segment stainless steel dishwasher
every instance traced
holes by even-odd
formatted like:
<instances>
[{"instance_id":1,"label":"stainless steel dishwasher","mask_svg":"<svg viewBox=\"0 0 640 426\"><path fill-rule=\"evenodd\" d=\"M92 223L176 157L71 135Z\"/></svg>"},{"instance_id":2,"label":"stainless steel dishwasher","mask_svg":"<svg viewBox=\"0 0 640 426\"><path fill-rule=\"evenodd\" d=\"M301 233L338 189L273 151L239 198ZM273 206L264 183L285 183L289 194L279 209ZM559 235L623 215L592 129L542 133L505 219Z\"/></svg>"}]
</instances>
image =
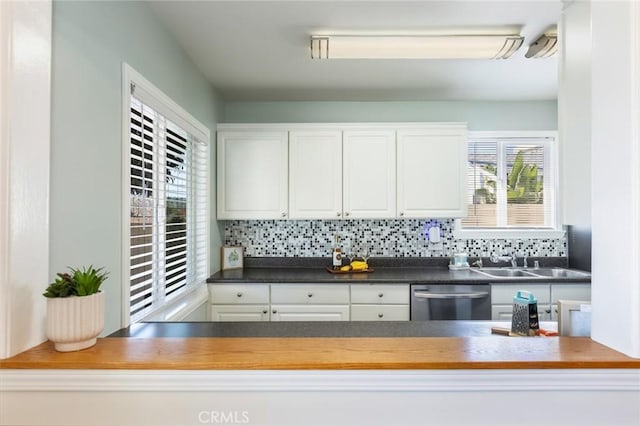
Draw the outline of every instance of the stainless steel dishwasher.
<instances>
[{"instance_id":1,"label":"stainless steel dishwasher","mask_svg":"<svg viewBox=\"0 0 640 426\"><path fill-rule=\"evenodd\" d=\"M423 321L428 320L491 320L491 308L490 285L486 284L448 284L444 285L430 284L411 284L411 320Z\"/></svg>"}]
</instances>

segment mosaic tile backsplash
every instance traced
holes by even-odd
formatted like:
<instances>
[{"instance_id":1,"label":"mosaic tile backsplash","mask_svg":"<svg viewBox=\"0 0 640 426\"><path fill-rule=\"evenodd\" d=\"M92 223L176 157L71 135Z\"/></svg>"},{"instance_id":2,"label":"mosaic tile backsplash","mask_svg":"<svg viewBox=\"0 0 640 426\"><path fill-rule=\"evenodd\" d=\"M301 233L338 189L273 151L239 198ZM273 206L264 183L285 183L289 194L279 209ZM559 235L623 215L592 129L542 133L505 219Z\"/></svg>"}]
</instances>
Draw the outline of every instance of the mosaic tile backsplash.
<instances>
[{"instance_id":1,"label":"mosaic tile backsplash","mask_svg":"<svg viewBox=\"0 0 640 426\"><path fill-rule=\"evenodd\" d=\"M520 239L491 239L457 240L453 237L454 220L385 219L381 220L240 220L224 222L224 244L234 246L241 246L245 248L245 257L319 257L330 256L336 234L339 235L339 244L345 254L381 257L449 257L456 252L465 252L474 257L481 256L485 257L494 252L498 254L515 252L519 256L526 254L533 257L564 257L568 254L566 238ZM441 243L430 243L428 239L428 229L434 226L440 227Z\"/></svg>"}]
</instances>

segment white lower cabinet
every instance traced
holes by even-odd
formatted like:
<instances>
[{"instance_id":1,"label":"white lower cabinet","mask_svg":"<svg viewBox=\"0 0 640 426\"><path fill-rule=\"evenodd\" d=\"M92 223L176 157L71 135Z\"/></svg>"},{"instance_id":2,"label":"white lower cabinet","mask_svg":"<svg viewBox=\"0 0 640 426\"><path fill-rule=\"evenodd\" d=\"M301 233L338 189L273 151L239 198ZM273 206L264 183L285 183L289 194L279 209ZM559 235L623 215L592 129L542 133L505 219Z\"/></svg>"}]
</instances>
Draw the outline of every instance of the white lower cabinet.
<instances>
[{"instance_id":1,"label":"white lower cabinet","mask_svg":"<svg viewBox=\"0 0 640 426\"><path fill-rule=\"evenodd\" d=\"M270 293L269 284L217 284L208 286L210 303L209 316L211 321L225 322L234 321L269 321L270 317Z\"/></svg>"},{"instance_id":2,"label":"white lower cabinet","mask_svg":"<svg viewBox=\"0 0 640 426\"><path fill-rule=\"evenodd\" d=\"M501 321L511 321L513 305L513 298L519 290L531 291L538 301L538 315L540 321L557 321L557 300L564 300L591 301L591 287L590 283L557 283L535 284L522 283L524 284L492 284L492 320Z\"/></svg>"},{"instance_id":3,"label":"white lower cabinet","mask_svg":"<svg viewBox=\"0 0 640 426\"><path fill-rule=\"evenodd\" d=\"M324 283L304 284L261 284L221 284L209 285L210 305L209 313L211 321L406 321L410 320L410 296L409 285L387 284L328 284ZM512 321L513 299L519 289L533 293L538 303L538 315L540 321L557 321L557 300L591 301L591 288L590 283L525 283L521 284L492 284L492 321Z\"/></svg>"},{"instance_id":4,"label":"white lower cabinet","mask_svg":"<svg viewBox=\"0 0 640 426\"><path fill-rule=\"evenodd\" d=\"M356 321L408 321L410 318L409 299L410 293L409 285L383 284L351 284L351 320Z\"/></svg>"},{"instance_id":5,"label":"white lower cabinet","mask_svg":"<svg viewBox=\"0 0 640 426\"><path fill-rule=\"evenodd\" d=\"M387 284L330 284L324 283L302 284L247 284L209 284L210 304L209 312L211 321L386 321L408 321L410 317L409 296L409 285Z\"/></svg>"},{"instance_id":6,"label":"white lower cabinet","mask_svg":"<svg viewBox=\"0 0 640 426\"><path fill-rule=\"evenodd\" d=\"M351 318L349 314L350 294L348 284L326 284L319 283L315 284L271 284L271 321L347 321Z\"/></svg>"}]
</instances>

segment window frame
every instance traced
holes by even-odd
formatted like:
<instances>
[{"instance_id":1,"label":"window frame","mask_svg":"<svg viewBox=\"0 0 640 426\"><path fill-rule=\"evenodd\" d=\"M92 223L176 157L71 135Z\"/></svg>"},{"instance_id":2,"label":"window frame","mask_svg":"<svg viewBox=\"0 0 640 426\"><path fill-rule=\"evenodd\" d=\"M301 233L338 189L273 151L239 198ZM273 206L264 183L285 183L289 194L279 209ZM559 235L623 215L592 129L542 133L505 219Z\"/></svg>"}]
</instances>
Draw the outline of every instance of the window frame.
<instances>
[{"instance_id":1,"label":"window frame","mask_svg":"<svg viewBox=\"0 0 640 426\"><path fill-rule=\"evenodd\" d=\"M211 152L210 133L208 128L201 123L124 61L122 67L122 167L121 171L122 187L122 295L121 299L122 305L121 323L124 328L131 324L130 287L130 247L131 237L129 216L131 207L130 192L130 169L131 165L130 150L130 130L131 85L135 85L136 90L141 90L153 99L153 104L149 106L156 110L179 127L195 136L207 146L206 161L210 165ZM166 298L160 305L153 307L140 317L135 322L147 320L180 320L194 311L206 301L208 296L205 282L200 283L187 284L186 288L174 296ZM206 209L204 225L205 229L205 249L204 260L206 264L206 275L210 275L210 167L204 167L206 185L204 205Z\"/></svg>"},{"instance_id":2,"label":"window frame","mask_svg":"<svg viewBox=\"0 0 640 426\"><path fill-rule=\"evenodd\" d=\"M551 227L515 227L493 228L463 228L461 218L455 219L453 233L454 239L503 238L561 238L564 234L560 224L560 212L558 154L558 131L468 131L468 141L483 139L500 139L499 147L508 144L508 139L514 139L515 144L520 139L530 139L541 138L540 144L544 146L545 168L551 171L544 174L545 200L550 197L552 205L552 211L547 214L551 216L544 218L551 221ZM503 150L499 149L497 163L500 176L498 177L499 185L504 185L502 181L506 173L506 162ZM546 192L548 187L551 192Z\"/></svg>"}]
</instances>

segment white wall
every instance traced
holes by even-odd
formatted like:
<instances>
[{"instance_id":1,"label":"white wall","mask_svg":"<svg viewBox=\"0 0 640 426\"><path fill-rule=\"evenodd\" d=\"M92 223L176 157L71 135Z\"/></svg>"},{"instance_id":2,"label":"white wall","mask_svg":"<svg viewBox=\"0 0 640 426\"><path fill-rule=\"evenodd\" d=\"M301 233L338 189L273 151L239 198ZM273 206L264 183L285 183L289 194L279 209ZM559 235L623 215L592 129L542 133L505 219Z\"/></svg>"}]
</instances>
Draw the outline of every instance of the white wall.
<instances>
[{"instance_id":1,"label":"white wall","mask_svg":"<svg viewBox=\"0 0 640 426\"><path fill-rule=\"evenodd\" d=\"M636 426L640 423L639 390L640 372L636 369L589 370L581 369L519 370L393 370L358 371L336 370L308 371L236 371L70 370L0 370L0 400L6 408L0 412L0 425L68 425L89 426L120 425L155 426L236 424L257 425L368 425L508 426L517 425L579 426L590 425ZM67 407L70 400L74 402L73 412Z\"/></svg>"},{"instance_id":2,"label":"white wall","mask_svg":"<svg viewBox=\"0 0 640 426\"><path fill-rule=\"evenodd\" d=\"M0 2L0 268L0 358L7 357L27 349L44 340L45 299L41 296L48 280L49 206L49 189L51 22L51 1L21 2Z\"/></svg>"},{"instance_id":3,"label":"white wall","mask_svg":"<svg viewBox=\"0 0 640 426\"><path fill-rule=\"evenodd\" d=\"M609 2L598 1L591 4L592 58L592 157L591 178L593 255L592 284L593 313L592 318L592 339L636 358L640 358L640 98L640 3L631 1Z\"/></svg>"},{"instance_id":4,"label":"white wall","mask_svg":"<svg viewBox=\"0 0 640 426\"><path fill-rule=\"evenodd\" d=\"M104 285L107 304L104 333L108 334L121 327L121 274L123 266L121 259L122 193L122 140L121 125L122 61L126 62L211 130L212 136L221 109L215 92L145 2L75 2L57 1L53 8L53 49L51 173L51 243L49 279L68 266L94 265L103 266L111 273ZM218 270L218 249L220 242L217 224L211 220L212 271ZM211 157L215 159L215 142L211 140ZM215 196L210 211L215 212ZM215 178L215 170L212 166L211 176ZM43 289L46 282L39 282Z\"/></svg>"},{"instance_id":5,"label":"white wall","mask_svg":"<svg viewBox=\"0 0 640 426\"><path fill-rule=\"evenodd\" d=\"M557 116L557 104L555 100L548 101L510 102L491 101L407 102L225 102L224 123L262 123L331 122L422 122L426 121L447 122L467 122L470 130L556 130L558 125Z\"/></svg>"},{"instance_id":6,"label":"white wall","mask_svg":"<svg viewBox=\"0 0 640 426\"><path fill-rule=\"evenodd\" d=\"M563 12L560 25L562 30L560 39L559 86L558 102L560 143L560 196L562 207L563 224L589 228L591 224L591 70L591 18L590 1L571 2Z\"/></svg>"}]
</instances>

